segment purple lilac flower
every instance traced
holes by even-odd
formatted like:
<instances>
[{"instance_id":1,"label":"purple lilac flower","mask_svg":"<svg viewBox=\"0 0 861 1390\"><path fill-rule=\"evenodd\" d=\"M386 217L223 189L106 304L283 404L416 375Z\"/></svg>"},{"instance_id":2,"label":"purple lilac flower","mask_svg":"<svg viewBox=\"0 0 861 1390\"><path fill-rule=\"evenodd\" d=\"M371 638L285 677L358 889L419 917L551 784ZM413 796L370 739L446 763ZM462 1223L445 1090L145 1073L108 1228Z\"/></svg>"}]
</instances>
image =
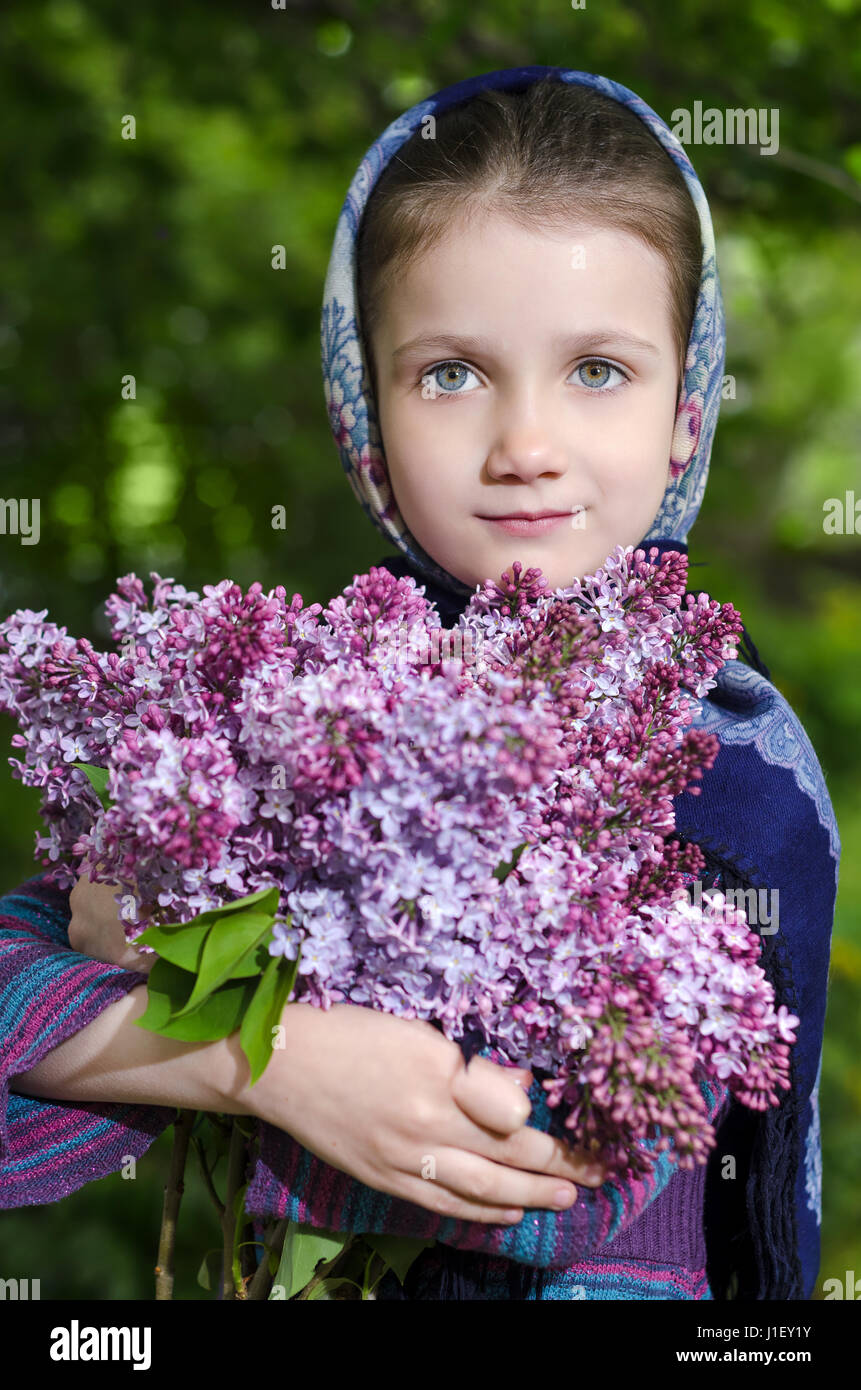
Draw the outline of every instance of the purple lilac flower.
<instances>
[{"instance_id":1,"label":"purple lilac flower","mask_svg":"<svg viewBox=\"0 0 861 1390\"><path fill-rule=\"evenodd\" d=\"M152 599L134 574L120 580L106 607L117 652L99 652L25 609L0 624L0 705L17 719L15 775L42 790L47 834L36 839L59 882L72 883L78 870L135 890L137 910L126 932L133 939L152 920L190 921L200 912L275 884L280 894L269 954L301 959L293 997L326 1008L343 1001L440 1022L449 1038L475 1027L511 1062L547 1069L548 1104L561 1107L572 1135L623 1171L641 1171L652 1158L637 1142L660 1131L659 1151L673 1140L686 1167L703 1161L713 1140L696 1083L699 1075L725 1079L743 1104L765 1109L788 1084L788 1054L798 1020L775 1002L758 960L759 940L719 897L695 907L680 889L683 873L703 866L698 849L672 841L674 795L695 783L716 758L717 740L691 727L698 701L735 648L741 622L733 607L685 595L687 557L671 552L650 565L643 552L617 547L596 574L551 591L540 572L516 564L498 581L479 585L459 621L460 651L480 660L443 658L438 615L415 582L372 567L323 608L253 584L246 594L228 579L197 594L153 573ZM77 761L106 767L112 806L104 812Z\"/></svg>"}]
</instances>

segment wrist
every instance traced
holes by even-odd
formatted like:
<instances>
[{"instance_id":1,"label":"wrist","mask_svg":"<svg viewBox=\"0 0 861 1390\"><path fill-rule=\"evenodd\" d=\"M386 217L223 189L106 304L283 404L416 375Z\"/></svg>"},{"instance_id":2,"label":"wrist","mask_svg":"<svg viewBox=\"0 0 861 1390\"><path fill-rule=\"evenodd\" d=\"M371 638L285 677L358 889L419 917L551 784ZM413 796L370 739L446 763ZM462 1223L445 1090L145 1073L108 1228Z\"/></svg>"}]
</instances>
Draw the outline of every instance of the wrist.
<instances>
[{"instance_id":1,"label":"wrist","mask_svg":"<svg viewBox=\"0 0 861 1390\"><path fill-rule=\"evenodd\" d=\"M283 1009L278 1030L271 1038L271 1055L263 1072L252 1086L250 1065L241 1046L239 1030L224 1040L224 1053L219 1070L220 1093L227 1104L237 1113L250 1115L273 1124L276 1114L280 1124L297 1103L302 1106L302 1083L307 1074L306 1055L313 1046L314 1033L309 1036L308 1029L313 1029L322 1012L306 1002L286 1004Z\"/></svg>"},{"instance_id":2,"label":"wrist","mask_svg":"<svg viewBox=\"0 0 861 1390\"><path fill-rule=\"evenodd\" d=\"M256 1115L254 1103L254 1091L250 1084L250 1066L240 1043L239 1030L211 1045L206 1060L206 1070L214 1092L213 1103L207 1108L224 1113L243 1115Z\"/></svg>"}]
</instances>

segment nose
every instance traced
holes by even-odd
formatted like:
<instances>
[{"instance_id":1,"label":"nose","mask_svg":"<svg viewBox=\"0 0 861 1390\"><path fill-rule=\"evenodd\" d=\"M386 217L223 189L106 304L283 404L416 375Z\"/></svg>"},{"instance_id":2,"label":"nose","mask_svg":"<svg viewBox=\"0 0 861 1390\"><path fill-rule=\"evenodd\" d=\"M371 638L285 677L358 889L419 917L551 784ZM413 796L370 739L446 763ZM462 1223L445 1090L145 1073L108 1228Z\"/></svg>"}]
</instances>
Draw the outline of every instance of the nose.
<instances>
[{"instance_id":1,"label":"nose","mask_svg":"<svg viewBox=\"0 0 861 1390\"><path fill-rule=\"evenodd\" d=\"M485 467L489 478L499 481L516 481L529 482L543 476L559 476L567 469L567 452L559 437L547 421L547 413L532 406L524 406L507 414L497 424L497 431L492 446L487 454Z\"/></svg>"}]
</instances>

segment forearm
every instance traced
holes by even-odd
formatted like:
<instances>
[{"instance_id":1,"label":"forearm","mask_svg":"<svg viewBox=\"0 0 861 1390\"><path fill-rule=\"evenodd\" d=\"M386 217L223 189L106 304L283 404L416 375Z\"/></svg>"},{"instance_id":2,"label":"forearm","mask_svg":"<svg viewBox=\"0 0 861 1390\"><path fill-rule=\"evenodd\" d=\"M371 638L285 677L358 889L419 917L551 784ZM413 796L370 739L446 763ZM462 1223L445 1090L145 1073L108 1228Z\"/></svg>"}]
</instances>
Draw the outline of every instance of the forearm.
<instances>
[{"instance_id":1,"label":"forearm","mask_svg":"<svg viewBox=\"0 0 861 1390\"><path fill-rule=\"evenodd\" d=\"M168 1039L135 1024L147 1007L147 988L144 983L104 1009L94 1021L52 1049L33 1068L10 1078L10 1088L20 1094L58 1101L124 1102L209 1110L233 1114L253 1113L242 1095L248 1079L248 1066L236 1035L211 1043L185 1043Z\"/></svg>"}]
</instances>

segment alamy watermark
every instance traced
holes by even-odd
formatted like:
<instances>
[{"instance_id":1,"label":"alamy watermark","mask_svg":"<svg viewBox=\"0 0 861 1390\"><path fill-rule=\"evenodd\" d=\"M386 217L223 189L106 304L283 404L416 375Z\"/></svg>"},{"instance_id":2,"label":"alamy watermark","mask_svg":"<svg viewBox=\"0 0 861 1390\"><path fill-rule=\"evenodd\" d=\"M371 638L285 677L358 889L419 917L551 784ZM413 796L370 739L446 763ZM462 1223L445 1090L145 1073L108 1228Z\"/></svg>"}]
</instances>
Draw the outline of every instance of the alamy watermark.
<instances>
[{"instance_id":1,"label":"alamy watermark","mask_svg":"<svg viewBox=\"0 0 861 1390\"><path fill-rule=\"evenodd\" d=\"M383 654L383 664L392 663L399 668L457 660L479 673L486 670L488 662L509 662L511 653L501 638L488 639L482 631L471 628L428 628L419 622L409 625L402 619L392 634L380 638L375 645L375 652Z\"/></svg>"},{"instance_id":2,"label":"alamy watermark","mask_svg":"<svg viewBox=\"0 0 861 1390\"><path fill-rule=\"evenodd\" d=\"M733 108L722 110L710 107L704 110L702 101L696 100L692 112L686 108L677 108L671 113L670 128L682 144L743 144L758 145L760 154L773 156L779 149L779 110L775 108Z\"/></svg>"},{"instance_id":3,"label":"alamy watermark","mask_svg":"<svg viewBox=\"0 0 861 1390\"><path fill-rule=\"evenodd\" d=\"M704 892L701 881L695 881L691 889L692 896L688 897L688 890L683 888L678 891L679 901L687 900L714 918L723 910L723 920L727 923L734 923L736 911L744 912L750 925L759 927L762 936L775 934L779 926L779 889L755 888L730 888ZM723 907L714 900L723 897Z\"/></svg>"},{"instance_id":4,"label":"alamy watermark","mask_svg":"<svg viewBox=\"0 0 861 1390\"><path fill-rule=\"evenodd\" d=\"M109 1326L81 1326L77 1319L72 1319L69 1326L56 1326L51 1331L50 1359L54 1361L132 1361L134 1371L150 1369L151 1364L151 1327Z\"/></svg>"},{"instance_id":5,"label":"alamy watermark","mask_svg":"<svg viewBox=\"0 0 861 1390\"><path fill-rule=\"evenodd\" d=\"M40 536L40 498L32 498L12 499L0 499L0 535L18 535L21 539L21 544L29 545L38 544Z\"/></svg>"},{"instance_id":6,"label":"alamy watermark","mask_svg":"<svg viewBox=\"0 0 861 1390\"><path fill-rule=\"evenodd\" d=\"M14 1300L21 1301L40 1300L40 1279L34 1279L26 1278L0 1278L0 1301Z\"/></svg>"},{"instance_id":7,"label":"alamy watermark","mask_svg":"<svg viewBox=\"0 0 861 1390\"><path fill-rule=\"evenodd\" d=\"M861 535L861 497L856 500L855 490L846 490L844 498L834 497L826 499L823 503L823 511L827 513L823 518L823 531L828 535L838 534Z\"/></svg>"}]
</instances>

